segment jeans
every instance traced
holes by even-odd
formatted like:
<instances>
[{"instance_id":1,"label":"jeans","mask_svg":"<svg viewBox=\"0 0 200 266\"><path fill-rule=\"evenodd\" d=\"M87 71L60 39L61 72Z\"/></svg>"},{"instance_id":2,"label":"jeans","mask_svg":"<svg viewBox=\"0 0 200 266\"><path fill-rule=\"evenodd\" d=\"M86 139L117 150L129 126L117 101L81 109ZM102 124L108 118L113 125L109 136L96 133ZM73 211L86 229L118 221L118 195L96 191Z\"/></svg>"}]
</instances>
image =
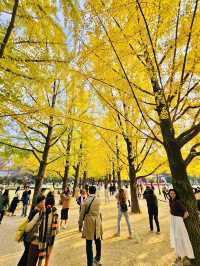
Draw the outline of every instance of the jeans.
<instances>
[{"instance_id":1,"label":"jeans","mask_svg":"<svg viewBox=\"0 0 200 266\"><path fill-rule=\"evenodd\" d=\"M27 214L28 204L23 204L22 213L21 217L22 216L27 216Z\"/></svg>"},{"instance_id":2,"label":"jeans","mask_svg":"<svg viewBox=\"0 0 200 266\"><path fill-rule=\"evenodd\" d=\"M154 208L153 210L151 209L148 210L149 216L149 218L150 230L153 231L153 218L156 224L157 230L157 232L160 232L160 228L158 218L158 208Z\"/></svg>"},{"instance_id":3,"label":"jeans","mask_svg":"<svg viewBox=\"0 0 200 266\"><path fill-rule=\"evenodd\" d=\"M93 266L93 255L92 240L86 240L86 245L87 261L87 266ZM101 239L99 238L97 239L95 239L96 251L96 255L95 259L99 262L101 259Z\"/></svg>"},{"instance_id":4,"label":"jeans","mask_svg":"<svg viewBox=\"0 0 200 266\"><path fill-rule=\"evenodd\" d=\"M24 245L25 249L23 254L18 264L16 265L19 266L27 266L28 257L29 251L30 243L24 242Z\"/></svg>"},{"instance_id":5,"label":"jeans","mask_svg":"<svg viewBox=\"0 0 200 266\"><path fill-rule=\"evenodd\" d=\"M123 215L124 215L128 228L129 235L130 237L132 233L131 229L131 226L129 220L128 211L124 212L122 212L120 207L118 207L118 211L117 224L117 233L120 234L120 224L122 216Z\"/></svg>"}]
</instances>

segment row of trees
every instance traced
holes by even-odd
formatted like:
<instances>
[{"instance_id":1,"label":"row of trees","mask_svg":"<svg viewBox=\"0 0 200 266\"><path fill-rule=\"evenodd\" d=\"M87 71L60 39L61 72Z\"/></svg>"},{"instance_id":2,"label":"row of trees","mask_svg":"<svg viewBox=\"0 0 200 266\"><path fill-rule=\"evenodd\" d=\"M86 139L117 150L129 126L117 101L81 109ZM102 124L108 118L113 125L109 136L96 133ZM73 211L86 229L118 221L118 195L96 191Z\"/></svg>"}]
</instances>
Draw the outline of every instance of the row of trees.
<instances>
[{"instance_id":1,"label":"row of trees","mask_svg":"<svg viewBox=\"0 0 200 266\"><path fill-rule=\"evenodd\" d=\"M136 182L138 178L151 176L151 174L170 171L174 185L187 206L190 216L186 223L194 249L196 259L192 265L200 265L200 227L194 198L187 174L199 175L200 120L199 83L199 1L138 1L98 1L88 0L78 6L76 1L49 1L7 0L0 3L1 20L0 41L0 93L1 105L0 140L2 156L12 158L13 164L29 168L36 174L35 194L39 189L47 173L53 173L62 178L65 188L69 174L73 174L76 186L81 175L85 181L88 176L106 176L121 185L121 180L128 176L130 181L132 212L139 212L136 190Z\"/></svg>"}]
</instances>

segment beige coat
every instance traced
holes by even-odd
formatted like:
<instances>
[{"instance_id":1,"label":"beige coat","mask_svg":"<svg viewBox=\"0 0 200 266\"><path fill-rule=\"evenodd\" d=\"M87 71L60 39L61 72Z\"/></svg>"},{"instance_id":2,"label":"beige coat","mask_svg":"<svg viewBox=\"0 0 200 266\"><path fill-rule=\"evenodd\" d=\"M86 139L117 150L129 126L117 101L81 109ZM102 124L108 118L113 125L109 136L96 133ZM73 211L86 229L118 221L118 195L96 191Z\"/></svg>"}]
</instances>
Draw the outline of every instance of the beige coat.
<instances>
[{"instance_id":1,"label":"beige coat","mask_svg":"<svg viewBox=\"0 0 200 266\"><path fill-rule=\"evenodd\" d=\"M79 220L79 227L82 228L82 225L83 227L83 232L87 240L93 240L96 238L97 239L102 237L102 224L100 210L100 201L96 196L92 195L90 195L87 199L82 205ZM91 202L94 197L94 199L92 203L88 214L85 215L85 211L86 213ZM84 226L83 226L83 222L84 222Z\"/></svg>"}]
</instances>

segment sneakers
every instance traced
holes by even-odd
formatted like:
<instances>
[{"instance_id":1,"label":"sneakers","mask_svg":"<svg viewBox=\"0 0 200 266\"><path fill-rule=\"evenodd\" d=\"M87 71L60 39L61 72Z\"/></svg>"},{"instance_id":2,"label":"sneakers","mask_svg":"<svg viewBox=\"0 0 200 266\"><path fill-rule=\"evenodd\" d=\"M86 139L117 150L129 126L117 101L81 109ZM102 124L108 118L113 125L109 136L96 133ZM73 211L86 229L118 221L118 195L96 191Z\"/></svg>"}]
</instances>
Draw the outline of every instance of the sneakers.
<instances>
[{"instance_id":1,"label":"sneakers","mask_svg":"<svg viewBox=\"0 0 200 266\"><path fill-rule=\"evenodd\" d=\"M182 266L183 265L181 261L181 258L176 258L176 259L172 265L173 266Z\"/></svg>"},{"instance_id":2,"label":"sneakers","mask_svg":"<svg viewBox=\"0 0 200 266\"><path fill-rule=\"evenodd\" d=\"M93 262L94 264L100 266L103 264L99 261L97 261L94 257Z\"/></svg>"},{"instance_id":3,"label":"sneakers","mask_svg":"<svg viewBox=\"0 0 200 266\"><path fill-rule=\"evenodd\" d=\"M184 257L182 261L183 262L183 266L190 266L191 264L190 260L186 257Z\"/></svg>"}]
</instances>

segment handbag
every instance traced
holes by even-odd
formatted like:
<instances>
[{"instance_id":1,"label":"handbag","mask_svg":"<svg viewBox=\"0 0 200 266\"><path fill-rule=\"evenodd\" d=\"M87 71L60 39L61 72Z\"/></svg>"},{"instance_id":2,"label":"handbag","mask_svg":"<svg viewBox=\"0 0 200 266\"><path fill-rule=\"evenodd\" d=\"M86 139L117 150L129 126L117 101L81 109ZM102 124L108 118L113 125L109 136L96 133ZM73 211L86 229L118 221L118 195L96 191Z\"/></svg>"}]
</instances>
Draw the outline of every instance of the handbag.
<instances>
[{"instance_id":1,"label":"handbag","mask_svg":"<svg viewBox=\"0 0 200 266\"><path fill-rule=\"evenodd\" d=\"M126 203L127 202L122 202L120 205L122 213L123 212L124 212L128 211L128 207Z\"/></svg>"}]
</instances>

